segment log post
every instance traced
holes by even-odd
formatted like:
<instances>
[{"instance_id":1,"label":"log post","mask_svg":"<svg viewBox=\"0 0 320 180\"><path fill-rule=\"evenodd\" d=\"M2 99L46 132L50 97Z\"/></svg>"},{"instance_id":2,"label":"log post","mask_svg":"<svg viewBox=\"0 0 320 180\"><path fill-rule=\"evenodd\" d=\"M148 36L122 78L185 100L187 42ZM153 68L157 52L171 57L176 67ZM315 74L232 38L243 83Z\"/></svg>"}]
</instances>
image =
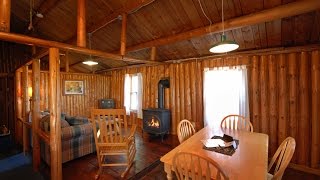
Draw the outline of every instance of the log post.
<instances>
[{"instance_id":1,"label":"log post","mask_svg":"<svg viewBox=\"0 0 320 180\"><path fill-rule=\"evenodd\" d=\"M50 146L51 156L50 154L51 160L51 180L62 180L62 165L61 142L61 125L60 116L61 112L60 99L60 81L59 58L59 49L55 48L50 48L49 51L49 98L50 120Z\"/></svg>"},{"instance_id":2,"label":"log post","mask_svg":"<svg viewBox=\"0 0 320 180\"><path fill-rule=\"evenodd\" d=\"M154 46L152 47L151 48L151 58L149 58L153 61L157 60L156 59L156 47Z\"/></svg>"},{"instance_id":3,"label":"log post","mask_svg":"<svg viewBox=\"0 0 320 180\"><path fill-rule=\"evenodd\" d=\"M121 56L125 56L126 50L126 38L127 22L127 15L126 13L122 13L122 23L121 36L121 40L120 44L121 44L120 50L120 54Z\"/></svg>"},{"instance_id":4,"label":"log post","mask_svg":"<svg viewBox=\"0 0 320 180\"><path fill-rule=\"evenodd\" d=\"M1 0L0 5L0 31L6 32L10 32L10 22L11 6L11 0Z\"/></svg>"},{"instance_id":5,"label":"log post","mask_svg":"<svg viewBox=\"0 0 320 180\"><path fill-rule=\"evenodd\" d=\"M310 74L309 64L310 60L308 56L308 52L301 52L301 56L300 65L298 66L299 70L298 69L299 75L298 74L299 80L299 84L298 88L299 92L300 116L301 117L298 121L298 125L297 144L301 145L297 147L297 154L298 158L297 159L299 164L307 165L308 162L310 162L309 149L311 149L309 135L307 137L303 135L309 134L309 131L311 129L310 124L311 115L310 114L310 93L309 95L310 89L309 90L310 84L309 76Z\"/></svg>"},{"instance_id":6,"label":"log post","mask_svg":"<svg viewBox=\"0 0 320 180\"><path fill-rule=\"evenodd\" d=\"M77 20L77 46L84 47L86 47L86 4L86 0L78 0Z\"/></svg>"},{"instance_id":7,"label":"log post","mask_svg":"<svg viewBox=\"0 0 320 180\"><path fill-rule=\"evenodd\" d=\"M69 63L70 65L69 60L69 53L70 52L66 51L65 58L65 71L68 72L69 72Z\"/></svg>"},{"instance_id":8,"label":"log post","mask_svg":"<svg viewBox=\"0 0 320 180\"><path fill-rule=\"evenodd\" d=\"M39 171L40 163L40 142L39 137L37 132L39 131L40 115L40 60L38 59L34 59L32 65L32 76L33 74L32 81L32 85L33 89L32 94L32 130L33 150L33 167L34 171Z\"/></svg>"},{"instance_id":9,"label":"log post","mask_svg":"<svg viewBox=\"0 0 320 180\"><path fill-rule=\"evenodd\" d=\"M29 104L28 89L28 66L24 66L23 69L22 79L23 89L23 110L22 112L23 116L23 121L26 122L28 121ZM28 130L27 126L23 123L23 152L26 154L29 150L29 143Z\"/></svg>"},{"instance_id":10,"label":"log post","mask_svg":"<svg viewBox=\"0 0 320 180\"><path fill-rule=\"evenodd\" d=\"M15 136L15 141L21 143L22 133L22 125L20 121L18 121L18 118L21 118L22 120L22 94L21 77L21 69L17 69L15 73L15 89L16 93L15 110L16 110L15 115L16 126L15 129L16 129Z\"/></svg>"},{"instance_id":11,"label":"log post","mask_svg":"<svg viewBox=\"0 0 320 180\"><path fill-rule=\"evenodd\" d=\"M320 57L319 55L319 51L314 51L312 52L311 63L311 79L312 99L312 106L311 111L312 109L311 128L312 126L311 133L312 134L311 141L311 167L314 168L319 168L320 156L320 133L319 129L320 125L320 119L319 121L320 115L319 111L320 103L320 65L319 61Z\"/></svg>"},{"instance_id":12,"label":"log post","mask_svg":"<svg viewBox=\"0 0 320 180\"><path fill-rule=\"evenodd\" d=\"M278 107L279 112L278 127L278 143L281 143L287 136L288 126L287 128L288 116L288 96L287 68L287 61L285 55L286 54L281 54L279 58L278 73L279 89L279 93L278 102L279 100Z\"/></svg>"}]
</instances>

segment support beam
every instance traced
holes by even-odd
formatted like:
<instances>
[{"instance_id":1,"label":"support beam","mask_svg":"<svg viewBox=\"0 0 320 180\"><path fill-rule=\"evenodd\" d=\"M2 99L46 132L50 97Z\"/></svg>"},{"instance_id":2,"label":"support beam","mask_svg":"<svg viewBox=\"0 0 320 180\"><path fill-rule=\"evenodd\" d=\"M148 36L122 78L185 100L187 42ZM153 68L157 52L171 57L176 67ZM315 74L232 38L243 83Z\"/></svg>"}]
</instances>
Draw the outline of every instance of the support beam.
<instances>
[{"instance_id":1,"label":"support beam","mask_svg":"<svg viewBox=\"0 0 320 180\"><path fill-rule=\"evenodd\" d=\"M122 25L121 34L120 47L121 45L120 50L120 54L121 56L125 56L126 50L126 38L127 22L127 15L126 13L122 13Z\"/></svg>"},{"instance_id":2,"label":"support beam","mask_svg":"<svg viewBox=\"0 0 320 180\"><path fill-rule=\"evenodd\" d=\"M86 0L78 0L77 3L77 8L78 6L77 13L77 46L82 47L86 47Z\"/></svg>"},{"instance_id":3,"label":"support beam","mask_svg":"<svg viewBox=\"0 0 320 180\"><path fill-rule=\"evenodd\" d=\"M279 6L269 9L255 13L243 16L228 20L224 21L224 26L226 31L252 25L284 18L301 14L313 11L320 9L320 5L319 0L306 0L304 1L299 1ZM178 34L173 35L153 40L139 44L129 47L127 47L127 51L134 51L154 46L160 46L197 37L212 33L218 33L222 31L222 23L217 23L210 26L203 27L192 30Z\"/></svg>"},{"instance_id":4,"label":"support beam","mask_svg":"<svg viewBox=\"0 0 320 180\"><path fill-rule=\"evenodd\" d=\"M32 130L33 150L33 168L35 172L39 171L40 163L40 140L38 135L40 119L40 60L38 59L34 59L32 65L32 89L33 87L32 96Z\"/></svg>"},{"instance_id":5,"label":"support beam","mask_svg":"<svg viewBox=\"0 0 320 180\"><path fill-rule=\"evenodd\" d=\"M22 125L18 120L18 118L21 118L22 120L22 91L21 74L21 69L17 69L15 73L15 92L16 90L15 99L15 126L16 124L15 131L16 129L15 136L15 141L21 143L22 135Z\"/></svg>"},{"instance_id":6,"label":"support beam","mask_svg":"<svg viewBox=\"0 0 320 180\"><path fill-rule=\"evenodd\" d=\"M60 73L59 68L60 70L59 63L59 49L55 48L50 48L49 51L49 98L50 120L50 148L51 156L50 154L51 160L51 180L62 180L62 168L61 135L61 123L60 116L61 112L60 91Z\"/></svg>"},{"instance_id":7,"label":"support beam","mask_svg":"<svg viewBox=\"0 0 320 180\"><path fill-rule=\"evenodd\" d=\"M65 55L65 71L68 72L69 72L69 62L70 64L69 59L69 52L67 51Z\"/></svg>"},{"instance_id":8,"label":"support beam","mask_svg":"<svg viewBox=\"0 0 320 180\"><path fill-rule=\"evenodd\" d=\"M11 5L11 0L1 0L0 3L0 31L6 32L10 32L10 21Z\"/></svg>"},{"instance_id":9,"label":"support beam","mask_svg":"<svg viewBox=\"0 0 320 180\"><path fill-rule=\"evenodd\" d=\"M54 41L45 40L37 38L12 33L0 32L0 39L7 41L8 41L29 45L33 45L48 48L58 48L62 50L83 54L101 57L104 58L111 60L126 61L130 62L143 63L153 63L151 64L158 63L153 61L137 59L129 57L123 57L119 55L105 52L102 51L89 49L72 45L62 43Z\"/></svg>"},{"instance_id":10,"label":"support beam","mask_svg":"<svg viewBox=\"0 0 320 180\"><path fill-rule=\"evenodd\" d=\"M22 78L23 90L23 113L23 120L25 123L28 122L29 103L28 90L28 66L23 66ZM29 139L29 135L28 131L29 131L26 125L24 123L23 126L23 151L26 155L29 150L29 144L30 146Z\"/></svg>"},{"instance_id":11,"label":"support beam","mask_svg":"<svg viewBox=\"0 0 320 180\"><path fill-rule=\"evenodd\" d=\"M156 47L154 46L152 47L151 48L151 55L150 59L153 61L157 60L156 59Z\"/></svg>"}]
</instances>

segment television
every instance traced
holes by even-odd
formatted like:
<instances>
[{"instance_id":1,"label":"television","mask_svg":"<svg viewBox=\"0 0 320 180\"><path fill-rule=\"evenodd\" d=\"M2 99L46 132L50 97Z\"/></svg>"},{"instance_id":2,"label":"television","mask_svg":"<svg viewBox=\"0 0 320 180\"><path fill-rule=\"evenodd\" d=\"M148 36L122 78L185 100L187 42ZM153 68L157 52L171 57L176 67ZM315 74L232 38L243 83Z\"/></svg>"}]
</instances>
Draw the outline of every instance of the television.
<instances>
[{"instance_id":1,"label":"television","mask_svg":"<svg viewBox=\"0 0 320 180\"><path fill-rule=\"evenodd\" d=\"M113 99L99 99L99 109L110 109L115 108L115 104Z\"/></svg>"}]
</instances>

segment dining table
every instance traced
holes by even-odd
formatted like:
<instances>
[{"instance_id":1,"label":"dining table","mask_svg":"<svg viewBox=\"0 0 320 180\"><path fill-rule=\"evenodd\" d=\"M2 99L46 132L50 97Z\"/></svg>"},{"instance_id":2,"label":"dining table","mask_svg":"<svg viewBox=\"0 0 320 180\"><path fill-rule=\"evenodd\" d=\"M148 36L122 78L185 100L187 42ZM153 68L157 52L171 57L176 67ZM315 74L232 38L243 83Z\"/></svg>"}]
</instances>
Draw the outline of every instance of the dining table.
<instances>
[{"instance_id":1,"label":"dining table","mask_svg":"<svg viewBox=\"0 0 320 180\"><path fill-rule=\"evenodd\" d=\"M212 159L219 164L219 165L224 171L226 173L230 180L252 180L250 179L259 180L266 179L267 170L268 164L268 135L261 133L251 132L240 130L227 129L219 127L214 127L206 126L189 138L166 154L162 157L161 157L160 161L164 163L164 170L167 175L167 179L172 180L173 164L173 158L177 152L183 151L184 152L191 152L206 156ZM232 155L227 155L210 150L205 149L202 140L210 139L214 136L222 136L225 134L231 136L239 142L237 147Z\"/></svg>"}]
</instances>

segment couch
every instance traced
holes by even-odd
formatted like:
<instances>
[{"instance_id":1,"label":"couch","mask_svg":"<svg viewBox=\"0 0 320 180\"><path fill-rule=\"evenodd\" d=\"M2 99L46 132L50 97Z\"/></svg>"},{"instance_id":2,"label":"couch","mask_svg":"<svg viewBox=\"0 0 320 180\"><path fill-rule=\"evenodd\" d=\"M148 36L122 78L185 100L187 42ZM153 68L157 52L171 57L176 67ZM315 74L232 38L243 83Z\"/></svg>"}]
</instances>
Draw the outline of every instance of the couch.
<instances>
[{"instance_id":1,"label":"couch","mask_svg":"<svg viewBox=\"0 0 320 180\"><path fill-rule=\"evenodd\" d=\"M92 125L87 118L83 117L69 116L62 113L61 116L61 134L62 156L62 163L78 158L96 151L95 150L95 142L93 132ZM44 161L50 166L50 147L45 143L41 141L41 156ZM50 115L48 114L41 118L40 122L40 126L46 133L50 132L49 124L50 120Z\"/></svg>"}]
</instances>

